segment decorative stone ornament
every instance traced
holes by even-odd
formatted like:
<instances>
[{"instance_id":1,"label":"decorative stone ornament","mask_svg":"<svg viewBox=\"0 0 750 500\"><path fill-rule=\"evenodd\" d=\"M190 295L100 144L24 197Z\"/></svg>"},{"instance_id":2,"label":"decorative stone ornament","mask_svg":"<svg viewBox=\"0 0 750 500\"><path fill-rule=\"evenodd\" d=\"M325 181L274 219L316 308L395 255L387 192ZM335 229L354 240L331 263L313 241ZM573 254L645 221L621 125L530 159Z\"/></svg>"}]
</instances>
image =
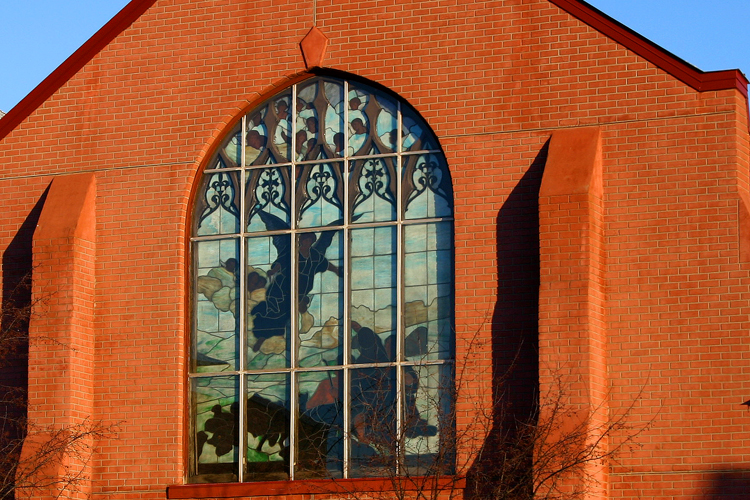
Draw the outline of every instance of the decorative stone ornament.
<instances>
[{"instance_id":1,"label":"decorative stone ornament","mask_svg":"<svg viewBox=\"0 0 750 500\"><path fill-rule=\"evenodd\" d=\"M300 47L305 65L306 69L310 69L322 66L329 39L317 27L313 26L310 30L300 42Z\"/></svg>"}]
</instances>

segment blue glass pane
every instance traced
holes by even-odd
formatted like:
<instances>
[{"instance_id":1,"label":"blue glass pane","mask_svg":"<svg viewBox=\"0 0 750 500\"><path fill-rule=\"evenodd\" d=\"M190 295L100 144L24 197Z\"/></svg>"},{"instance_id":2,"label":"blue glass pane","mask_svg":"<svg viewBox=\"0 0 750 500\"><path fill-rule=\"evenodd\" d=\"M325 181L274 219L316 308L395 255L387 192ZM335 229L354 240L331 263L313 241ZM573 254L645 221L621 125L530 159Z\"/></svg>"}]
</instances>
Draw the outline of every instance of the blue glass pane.
<instances>
[{"instance_id":1,"label":"blue glass pane","mask_svg":"<svg viewBox=\"0 0 750 500\"><path fill-rule=\"evenodd\" d=\"M324 131L326 144L336 157L341 157L344 153L344 97L343 84L336 82L327 81L324 83L325 105L324 118L325 129Z\"/></svg>"},{"instance_id":2,"label":"blue glass pane","mask_svg":"<svg viewBox=\"0 0 750 500\"><path fill-rule=\"evenodd\" d=\"M396 158L372 158L351 162L350 172L350 196L352 200L352 222L361 223L387 221L392 221L396 219L397 212L396 189Z\"/></svg>"},{"instance_id":3,"label":"blue glass pane","mask_svg":"<svg viewBox=\"0 0 750 500\"><path fill-rule=\"evenodd\" d=\"M453 388L452 365L435 365L433 366L403 366L404 393L403 436L405 465L410 475L419 476L437 472L448 474L453 472L455 457L453 450L455 440L453 403L451 399Z\"/></svg>"},{"instance_id":4,"label":"blue glass pane","mask_svg":"<svg viewBox=\"0 0 750 500\"><path fill-rule=\"evenodd\" d=\"M275 231L289 229L291 217L290 200L291 193L289 168L284 166L249 170L246 174L246 219L248 232Z\"/></svg>"},{"instance_id":5,"label":"blue glass pane","mask_svg":"<svg viewBox=\"0 0 750 500\"><path fill-rule=\"evenodd\" d=\"M288 366L292 302L291 289L291 238L289 234L266 237L250 238L246 240L247 250L246 288L247 334L248 345L247 356L247 369L279 368Z\"/></svg>"},{"instance_id":6,"label":"blue glass pane","mask_svg":"<svg viewBox=\"0 0 750 500\"><path fill-rule=\"evenodd\" d=\"M289 374L280 374L258 375L247 376L246 422L245 427L247 434L247 458L246 477L250 480L281 480L288 479L289 473L291 423Z\"/></svg>"},{"instance_id":7,"label":"blue glass pane","mask_svg":"<svg viewBox=\"0 0 750 500\"><path fill-rule=\"evenodd\" d=\"M450 176L445 159L442 155L434 154L404 156L403 188L405 201L405 219L444 217L452 215L452 192Z\"/></svg>"},{"instance_id":8,"label":"blue glass pane","mask_svg":"<svg viewBox=\"0 0 750 500\"><path fill-rule=\"evenodd\" d=\"M298 374L299 392L299 409L297 435L298 439L296 468L296 477L300 479L311 478L339 478L343 476L344 441L343 394L343 371L326 371L304 372Z\"/></svg>"},{"instance_id":9,"label":"blue glass pane","mask_svg":"<svg viewBox=\"0 0 750 500\"><path fill-rule=\"evenodd\" d=\"M196 202L195 213L196 226L195 233L200 236L209 235L229 234L236 233L239 229L239 202L240 190L239 181L241 173L232 171L206 174Z\"/></svg>"},{"instance_id":10,"label":"blue glass pane","mask_svg":"<svg viewBox=\"0 0 750 500\"><path fill-rule=\"evenodd\" d=\"M214 240L194 243L197 262L195 268L195 330L190 368L194 372L217 372L237 369L238 364L239 320L239 296L238 291L239 277L238 240Z\"/></svg>"},{"instance_id":11,"label":"blue glass pane","mask_svg":"<svg viewBox=\"0 0 750 500\"><path fill-rule=\"evenodd\" d=\"M386 362L394 360L395 336L397 325L396 289L397 283L397 260L396 255L397 237L396 228L391 227L353 229L351 233L351 288L352 354L353 362L358 363Z\"/></svg>"},{"instance_id":12,"label":"blue glass pane","mask_svg":"<svg viewBox=\"0 0 750 500\"><path fill-rule=\"evenodd\" d=\"M391 477L395 469L396 444L400 442L396 424L397 407L396 402L396 369L389 368L368 368L351 370L351 395L350 438L351 454L350 477Z\"/></svg>"},{"instance_id":13,"label":"blue glass pane","mask_svg":"<svg viewBox=\"0 0 750 500\"><path fill-rule=\"evenodd\" d=\"M453 269L452 264L452 226L450 222L409 225L404 227L404 298L405 302L403 319L405 331L404 355L407 360L432 359L451 359L453 350L453 342L452 319L453 315L452 284Z\"/></svg>"},{"instance_id":14,"label":"blue glass pane","mask_svg":"<svg viewBox=\"0 0 750 500\"><path fill-rule=\"evenodd\" d=\"M398 107L396 103L384 94L378 93L375 97L376 111L377 115L376 122L376 131L374 142L381 153L388 153L397 151L398 125Z\"/></svg>"},{"instance_id":15,"label":"blue glass pane","mask_svg":"<svg viewBox=\"0 0 750 500\"><path fill-rule=\"evenodd\" d=\"M369 147L371 143L370 137L370 120L365 111L368 104L371 98L370 91L360 88L353 88L349 91L348 98L348 156L363 155L369 151Z\"/></svg>"},{"instance_id":16,"label":"blue glass pane","mask_svg":"<svg viewBox=\"0 0 750 500\"><path fill-rule=\"evenodd\" d=\"M193 379L191 399L193 422L192 446L198 475L211 475L211 480L225 482L237 481L239 454L239 406L238 402L239 386L239 378L235 376L221 376L219 377L203 377Z\"/></svg>"},{"instance_id":17,"label":"blue glass pane","mask_svg":"<svg viewBox=\"0 0 750 500\"><path fill-rule=\"evenodd\" d=\"M297 279L299 323L299 345L298 358L300 367L311 367L340 365L343 358L342 326L344 313L343 296L344 285L343 276L343 231L327 231L319 233L303 233L298 236L298 270Z\"/></svg>"},{"instance_id":18,"label":"blue glass pane","mask_svg":"<svg viewBox=\"0 0 750 500\"><path fill-rule=\"evenodd\" d=\"M301 228L319 227L329 225L339 225L343 223L343 186L341 169L342 163L334 163L330 164L318 164L299 167L299 176L297 180L297 201L299 209L298 223Z\"/></svg>"},{"instance_id":19,"label":"blue glass pane","mask_svg":"<svg viewBox=\"0 0 750 500\"><path fill-rule=\"evenodd\" d=\"M429 128L419 116L415 112L410 109L402 109L402 151L415 151L432 150L437 149L437 143Z\"/></svg>"}]
</instances>

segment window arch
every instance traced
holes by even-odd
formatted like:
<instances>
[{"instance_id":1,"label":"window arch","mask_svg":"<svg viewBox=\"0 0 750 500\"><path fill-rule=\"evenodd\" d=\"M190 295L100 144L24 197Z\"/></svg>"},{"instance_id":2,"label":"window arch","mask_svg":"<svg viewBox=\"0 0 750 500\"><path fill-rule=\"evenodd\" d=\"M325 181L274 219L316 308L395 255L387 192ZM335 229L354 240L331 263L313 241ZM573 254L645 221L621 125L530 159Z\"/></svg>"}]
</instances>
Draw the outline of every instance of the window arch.
<instances>
[{"instance_id":1,"label":"window arch","mask_svg":"<svg viewBox=\"0 0 750 500\"><path fill-rule=\"evenodd\" d=\"M391 476L394 470L416 473L436 465L450 469L452 422L450 397L453 381L453 261L452 188L445 158L430 128L410 107L393 95L360 82L320 76L293 85L246 114L222 142L203 173L194 203L191 234L192 276L192 325L190 365L190 476L192 483L342 477Z\"/></svg>"}]
</instances>

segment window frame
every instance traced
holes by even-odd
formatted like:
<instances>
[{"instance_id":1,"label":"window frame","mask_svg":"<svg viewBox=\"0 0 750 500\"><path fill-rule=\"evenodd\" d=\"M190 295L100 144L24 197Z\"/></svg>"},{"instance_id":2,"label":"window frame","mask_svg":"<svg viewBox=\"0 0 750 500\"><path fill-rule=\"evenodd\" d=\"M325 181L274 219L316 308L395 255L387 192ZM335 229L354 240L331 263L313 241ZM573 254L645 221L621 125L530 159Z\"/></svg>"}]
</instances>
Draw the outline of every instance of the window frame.
<instances>
[{"instance_id":1,"label":"window frame","mask_svg":"<svg viewBox=\"0 0 750 500\"><path fill-rule=\"evenodd\" d=\"M299 390L298 373L339 370L343 375L344 441L350 441L351 371L360 368L387 368L396 370L396 434L403 435L404 391L404 367L436 366L450 368L452 381L455 376L455 315L454 260L453 191L447 192L451 213L447 216L406 219L402 190L404 161L426 155L435 155L442 159L448 184L452 185L445 155L426 121L400 97L372 82L348 76L324 75L311 75L275 92L243 113L240 120L218 142L220 151L232 140L238 127L240 131L240 149L245 150L249 116L289 90L292 103L296 103L297 89L314 79L340 81L343 86L343 95L348 97L351 83L385 95L397 104L397 148L395 152L370 155L349 155L349 133L344 133L344 154L340 157L315 160L295 160L296 136L292 133L287 160L268 165L246 165L246 154L240 153L241 163L235 167L211 168L211 162L199 174L196 184L202 187L204 179L216 174L238 173L240 192L233 195L239 198L239 230L232 233L198 236L194 225L197 218L196 206L191 210L189 240L190 275L188 383L188 435L191 442L195 437L193 394L193 380L218 376L234 376L240 380L236 400L247 403L248 375L288 373L290 426L289 465L288 480L295 481L295 460ZM212 372L197 372L192 365L196 350L197 314L196 310L197 248L199 241L232 240L237 242L240 274L244 279L247 267L247 242L250 237L266 237L273 234L288 234L291 242L292 297L296 297L297 243L301 234L333 230L341 232L344 268L351 271L351 239L354 230L378 227L396 228L395 254L397 323L395 333L395 357L392 361L367 364L356 363L352 358L351 332L342 334L343 352L341 361L338 365L312 368L300 368L296 358L299 342L297 304L290 311L289 367L270 370L248 369L246 355L248 349L246 317L246 287L240 278L238 302L240 309L238 324L239 348L236 370ZM404 357L405 257L405 231L408 226L448 224L450 263L450 352L447 357L434 360L409 361ZM300 228L298 222L296 186L297 170L306 166L341 163L344 194L343 206L344 222L333 229L323 226ZM380 158L395 159L396 214L396 220L356 223L351 220L349 187L350 165L355 161ZM282 232L249 232L246 218L246 172L270 168L289 168L291 182L290 229ZM434 148L403 151L403 126L404 108L418 119L435 141ZM260 481L247 480L246 404L240 403L237 483L256 484ZM343 280L343 325L351 324L351 272L345 272ZM351 445L344 444L343 480L361 480L350 477ZM192 479L201 475L197 471L197 456L193 456L192 444L188 444L188 476ZM403 450L399 450L395 457L396 474L401 472ZM348 106L344 106L343 122L345 129L351 125ZM295 127L296 110L292 109L290 124ZM218 154L217 149L208 159L213 163ZM199 188L193 195L193 201L202 195Z\"/></svg>"}]
</instances>

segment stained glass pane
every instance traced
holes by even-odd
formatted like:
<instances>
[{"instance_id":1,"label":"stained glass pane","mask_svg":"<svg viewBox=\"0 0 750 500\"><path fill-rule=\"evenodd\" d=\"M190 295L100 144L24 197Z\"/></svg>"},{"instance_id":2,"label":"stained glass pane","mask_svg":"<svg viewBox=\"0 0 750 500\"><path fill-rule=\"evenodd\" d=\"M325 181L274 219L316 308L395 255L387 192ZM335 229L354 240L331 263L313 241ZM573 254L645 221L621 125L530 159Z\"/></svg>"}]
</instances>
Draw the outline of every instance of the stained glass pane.
<instances>
[{"instance_id":1,"label":"stained glass pane","mask_svg":"<svg viewBox=\"0 0 750 500\"><path fill-rule=\"evenodd\" d=\"M343 85L338 82L324 81L325 109L324 113L325 135L325 141L328 147L336 157L340 157L344 155L344 92Z\"/></svg>"},{"instance_id":2,"label":"stained glass pane","mask_svg":"<svg viewBox=\"0 0 750 500\"><path fill-rule=\"evenodd\" d=\"M351 230L351 286L352 358L355 363L393 362L395 353L395 336L398 314L396 289L397 281L397 260L396 256L397 238L396 227L378 227Z\"/></svg>"},{"instance_id":3,"label":"stained glass pane","mask_svg":"<svg viewBox=\"0 0 750 500\"><path fill-rule=\"evenodd\" d=\"M305 368L323 366L340 365L343 358L342 328L344 312L343 293L344 287L343 274L343 231L327 231L319 233L303 233L298 236L298 266L297 283L298 297L297 308L298 312L299 348L298 354L299 366Z\"/></svg>"},{"instance_id":4,"label":"stained glass pane","mask_svg":"<svg viewBox=\"0 0 750 500\"><path fill-rule=\"evenodd\" d=\"M247 376L246 422L245 427L247 435L247 460L246 477L251 480L283 480L289 478L290 440L291 423L289 374L253 375Z\"/></svg>"},{"instance_id":5,"label":"stained glass pane","mask_svg":"<svg viewBox=\"0 0 750 500\"><path fill-rule=\"evenodd\" d=\"M315 98L318 92L318 81L313 81L313 83L299 87L296 103L295 144L295 157L297 161L302 161L310 157L314 157L314 153L319 144L323 142L321 138L320 116L315 107Z\"/></svg>"},{"instance_id":6,"label":"stained glass pane","mask_svg":"<svg viewBox=\"0 0 750 500\"><path fill-rule=\"evenodd\" d=\"M350 473L351 477L383 476L388 477L393 475L395 465L396 445L399 441L396 425L396 372L394 368L368 368L351 370L351 395L350 438L351 454Z\"/></svg>"},{"instance_id":7,"label":"stained glass pane","mask_svg":"<svg viewBox=\"0 0 750 500\"><path fill-rule=\"evenodd\" d=\"M286 167L271 167L267 168L249 170L246 174L246 190L245 199L247 228L247 232L276 231L289 229L291 217L290 200L291 191L290 186L290 169Z\"/></svg>"},{"instance_id":8,"label":"stained glass pane","mask_svg":"<svg viewBox=\"0 0 750 500\"><path fill-rule=\"evenodd\" d=\"M195 268L195 329L191 366L192 372L205 373L236 370L238 365L239 319L239 297L238 290L239 276L238 241L233 239L204 241L195 243L195 257L197 261Z\"/></svg>"},{"instance_id":9,"label":"stained glass pane","mask_svg":"<svg viewBox=\"0 0 750 500\"><path fill-rule=\"evenodd\" d=\"M209 168L224 168L241 167L242 141L242 137L241 122L227 136L222 143L217 154L218 159L222 161Z\"/></svg>"},{"instance_id":10,"label":"stained glass pane","mask_svg":"<svg viewBox=\"0 0 750 500\"><path fill-rule=\"evenodd\" d=\"M354 88L349 91L348 98L348 153L350 156L366 154L369 150L372 143L370 139L370 119L365 112L368 104L371 98L370 92L359 88Z\"/></svg>"},{"instance_id":11,"label":"stained glass pane","mask_svg":"<svg viewBox=\"0 0 750 500\"><path fill-rule=\"evenodd\" d=\"M409 225L404 227L404 245L405 249L404 266L404 295L405 301L403 318L405 331L404 355L407 360L434 359L451 359L453 350L452 311L452 227L450 222Z\"/></svg>"},{"instance_id":12,"label":"stained glass pane","mask_svg":"<svg viewBox=\"0 0 750 500\"><path fill-rule=\"evenodd\" d=\"M272 141L270 146L272 159L282 162L290 159L292 134L291 97L291 92L285 92L272 100L266 108L264 120L266 125L271 132Z\"/></svg>"},{"instance_id":13,"label":"stained glass pane","mask_svg":"<svg viewBox=\"0 0 750 500\"><path fill-rule=\"evenodd\" d=\"M402 112L402 151L411 151L432 150L437 149L437 142L429 130L429 128L424 122L415 112L409 109L404 109Z\"/></svg>"},{"instance_id":14,"label":"stained glass pane","mask_svg":"<svg viewBox=\"0 0 750 500\"><path fill-rule=\"evenodd\" d=\"M319 227L329 225L339 225L343 223L343 199L342 164L337 162L329 164L316 164L299 167L299 176L297 180L297 201L299 209L298 223L301 228Z\"/></svg>"},{"instance_id":15,"label":"stained glass pane","mask_svg":"<svg viewBox=\"0 0 750 500\"><path fill-rule=\"evenodd\" d=\"M242 177L238 171L206 174L196 202L195 213L195 233L200 236L209 235L229 234L236 233L239 229L239 204L240 188L238 180Z\"/></svg>"},{"instance_id":16,"label":"stained glass pane","mask_svg":"<svg viewBox=\"0 0 750 500\"><path fill-rule=\"evenodd\" d=\"M343 477L344 442L343 393L343 372L339 370L303 372L298 374L299 392L299 408L297 434L297 444L296 477L301 479L312 478Z\"/></svg>"},{"instance_id":17,"label":"stained glass pane","mask_svg":"<svg viewBox=\"0 0 750 500\"><path fill-rule=\"evenodd\" d=\"M266 124L265 119L268 107L265 106L247 115L246 119L245 142L245 165L248 166L266 163L268 155L267 147L268 145L268 128Z\"/></svg>"},{"instance_id":18,"label":"stained glass pane","mask_svg":"<svg viewBox=\"0 0 750 500\"><path fill-rule=\"evenodd\" d=\"M350 196L352 200L352 221L359 223L390 221L395 220L397 215L396 186L396 158L371 158L352 162L350 169Z\"/></svg>"},{"instance_id":19,"label":"stained glass pane","mask_svg":"<svg viewBox=\"0 0 750 500\"><path fill-rule=\"evenodd\" d=\"M237 481L239 454L239 406L238 402L239 386L239 378L235 376L198 377L192 380L192 390L191 399L194 433L192 437L192 445L195 473L199 476L193 480L203 482L228 482Z\"/></svg>"},{"instance_id":20,"label":"stained glass pane","mask_svg":"<svg viewBox=\"0 0 750 500\"><path fill-rule=\"evenodd\" d=\"M269 237L248 238L246 242L247 250L246 289L247 333L248 346L247 353L247 369L263 369L287 367L289 358L290 321L292 310L291 281L292 274L291 263L291 237L288 233Z\"/></svg>"},{"instance_id":21,"label":"stained glass pane","mask_svg":"<svg viewBox=\"0 0 750 500\"><path fill-rule=\"evenodd\" d=\"M455 440L453 405L451 399L453 381L451 365L435 365L431 366L403 366L404 394L404 429L403 434L405 463L410 475L424 475L437 470L445 474L452 473L455 462L455 456L453 452Z\"/></svg>"},{"instance_id":22,"label":"stained glass pane","mask_svg":"<svg viewBox=\"0 0 750 500\"><path fill-rule=\"evenodd\" d=\"M452 191L450 177L445 159L442 155L434 154L405 156L403 162L404 168L403 183L405 214L405 219L414 219L451 216L452 212Z\"/></svg>"},{"instance_id":23,"label":"stained glass pane","mask_svg":"<svg viewBox=\"0 0 750 500\"><path fill-rule=\"evenodd\" d=\"M398 104L382 93L377 93L375 97L375 102L377 106L376 113L376 137L374 141L378 149L383 153L395 152L397 150L398 128Z\"/></svg>"}]
</instances>

